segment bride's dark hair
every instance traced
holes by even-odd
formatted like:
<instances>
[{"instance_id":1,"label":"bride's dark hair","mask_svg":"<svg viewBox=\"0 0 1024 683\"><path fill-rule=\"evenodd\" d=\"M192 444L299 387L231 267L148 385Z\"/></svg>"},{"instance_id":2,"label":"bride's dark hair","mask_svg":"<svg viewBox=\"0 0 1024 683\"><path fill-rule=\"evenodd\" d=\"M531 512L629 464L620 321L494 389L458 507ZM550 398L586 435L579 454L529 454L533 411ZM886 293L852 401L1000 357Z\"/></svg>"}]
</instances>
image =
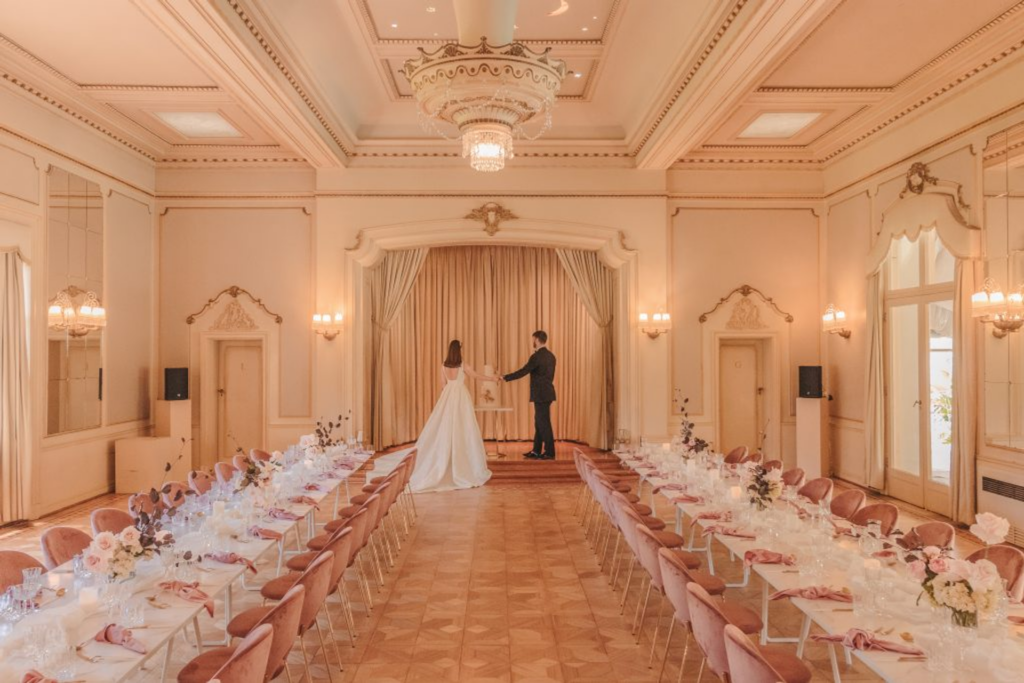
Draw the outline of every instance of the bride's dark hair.
<instances>
[{"instance_id":1,"label":"bride's dark hair","mask_svg":"<svg viewBox=\"0 0 1024 683\"><path fill-rule=\"evenodd\" d=\"M446 358L444 362L444 367L451 368L457 368L462 366L461 342L458 340L452 340L449 345Z\"/></svg>"}]
</instances>

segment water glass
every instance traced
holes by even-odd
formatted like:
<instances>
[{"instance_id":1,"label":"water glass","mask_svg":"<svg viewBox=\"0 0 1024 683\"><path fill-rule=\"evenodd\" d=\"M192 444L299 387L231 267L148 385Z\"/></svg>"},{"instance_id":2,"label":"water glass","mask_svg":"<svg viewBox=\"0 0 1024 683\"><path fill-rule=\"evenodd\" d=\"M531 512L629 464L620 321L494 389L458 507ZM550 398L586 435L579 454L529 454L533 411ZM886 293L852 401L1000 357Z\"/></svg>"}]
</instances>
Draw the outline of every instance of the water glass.
<instances>
[{"instance_id":1,"label":"water glass","mask_svg":"<svg viewBox=\"0 0 1024 683\"><path fill-rule=\"evenodd\" d=\"M145 624L145 607L142 603L126 601L123 605L121 611L121 625L127 628L139 628Z\"/></svg>"},{"instance_id":2,"label":"water glass","mask_svg":"<svg viewBox=\"0 0 1024 683\"><path fill-rule=\"evenodd\" d=\"M42 567L30 567L22 570L23 584L36 591L37 593L42 587Z\"/></svg>"}]
</instances>

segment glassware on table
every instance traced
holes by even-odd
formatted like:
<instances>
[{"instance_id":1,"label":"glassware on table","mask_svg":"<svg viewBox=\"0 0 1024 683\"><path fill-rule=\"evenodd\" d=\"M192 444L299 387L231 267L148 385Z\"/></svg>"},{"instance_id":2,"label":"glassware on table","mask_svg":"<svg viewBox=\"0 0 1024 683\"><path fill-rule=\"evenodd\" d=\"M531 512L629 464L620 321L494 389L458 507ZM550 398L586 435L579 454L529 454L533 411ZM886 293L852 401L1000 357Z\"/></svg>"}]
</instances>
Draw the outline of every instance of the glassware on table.
<instances>
[{"instance_id":1,"label":"glassware on table","mask_svg":"<svg viewBox=\"0 0 1024 683\"><path fill-rule=\"evenodd\" d=\"M41 590L43 581L42 576L42 567L29 567L22 570L23 584L30 588L34 588L37 592Z\"/></svg>"},{"instance_id":2,"label":"glassware on table","mask_svg":"<svg viewBox=\"0 0 1024 683\"><path fill-rule=\"evenodd\" d=\"M145 624L145 605L138 602L127 601L122 605L121 612L121 625L127 628L139 628Z\"/></svg>"}]
</instances>

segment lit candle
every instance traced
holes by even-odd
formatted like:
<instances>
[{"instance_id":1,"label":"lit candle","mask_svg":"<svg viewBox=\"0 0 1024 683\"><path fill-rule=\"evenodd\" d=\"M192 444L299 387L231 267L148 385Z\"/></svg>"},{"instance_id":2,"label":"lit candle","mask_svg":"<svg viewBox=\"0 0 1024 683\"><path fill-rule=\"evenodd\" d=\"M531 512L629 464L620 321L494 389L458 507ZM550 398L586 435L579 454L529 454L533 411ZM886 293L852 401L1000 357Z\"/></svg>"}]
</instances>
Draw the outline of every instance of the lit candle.
<instances>
[{"instance_id":1,"label":"lit candle","mask_svg":"<svg viewBox=\"0 0 1024 683\"><path fill-rule=\"evenodd\" d=\"M740 501L742 494L742 490L740 486L732 486L729 491L731 500L734 501Z\"/></svg>"},{"instance_id":2,"label":"lit candle","mask_svg":"<svg viewBox=\"0 0 1024 683\"><path fill-rule=\"evenodd\" d=\"M669 452L671 448L671 444L669 443L663 443L662 445L662 449L665 453Z\"/></svg>"},{"instance_id":3,"label":"lit candle","mask_svg":"<svg viewBox=\"0 0 1024 683\"><path fill-rule=\"evenodd\" d=\"M881 570L881 564L879 560L872 558L865 559L863 564L865 572L866 578L873 581L880 578Z\"/></svg>"},{"instance_id":4,"label":"lit candle","mask_svg":"<svg viewBox=\"0 0 1024 683\"><path fill-rule=\"evenodd\" d=\"M60 587L61 581L61 576L55 572L51 572L46 574L47 582L48 587L55 590Z\"/></svg>"},{"instance_id":5,"label":"lit candle","mask_svg":"<svg viewBox=\"0 0 1024 683\"><path fill-rule=\"evenodd\" d=\"M97 607L99 603L99 592L97 587L93 586L85 586L79 591L78 596L79 605L83 608L90 609Z\"/></svg>"}]
</instances>

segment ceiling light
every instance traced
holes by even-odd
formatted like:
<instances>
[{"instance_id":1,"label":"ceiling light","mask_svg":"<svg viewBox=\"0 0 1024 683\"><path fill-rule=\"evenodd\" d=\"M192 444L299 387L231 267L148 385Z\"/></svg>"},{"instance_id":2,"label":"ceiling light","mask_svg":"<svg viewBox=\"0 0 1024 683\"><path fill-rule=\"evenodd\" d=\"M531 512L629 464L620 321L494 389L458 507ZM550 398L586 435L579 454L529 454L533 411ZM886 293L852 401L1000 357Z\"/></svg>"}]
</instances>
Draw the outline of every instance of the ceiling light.
<instances>
[{"instance_id":1,"label":"ceiling light","mask_svg":"<svg viewBox=\"0 0 1024 683\"><path fill-rule=\"evenodd\" d=\"M394 22L389 26L394 29L398 28L398 24Z\"/></svg>"},{"instance_id":2,"label":"ceiling light","mask_svg":"<svg viewBox=\"0 0 1024 683\"><path fill-rule=\"evenodd\" d=\"M554 10L549 12L547 16L552 17L561 15L568 11L570 7L568 0L560 0L559 7Z\"/></svg>"},{"instance_id":3,"label":"ceiling light","mask_svg":"<svg viewBox=\"0 0 1024 683\"><path fill-rule=\"evenodd\" d=\"M426 12L429 13L435 13L436 11L436 7L432 6L427 6L426 8Z\"/></svg>"},{"instance_id":4,"label":"ceiling light","mask_svg":"<svg viewBox=\"0 0 1024 683\"><path fill-rule=\"evenodd\" d=\"M155 112L155 116L172 128L186 137L201 138L212 138L241 137L241 133L219 113L215 112Z\"/></svg>"},{"instance_id":5,"label":"ceiling light","mask_svg":"<svg viewBox=\"0 0 1024 683\"><path fill-rule=\"evenodd\" d=\"M574 72L573 74L574 78L580 78L584 75L582 73L578 72Z\"/></svg>"},{"instance_id":6,"label":"ceiling light","mask_svg":"<svg viewBox=\"0 0 1024 683\"><path fill-rule=\"evenodd\" d=\"M587 32L589 30L588 27L585 26L580 29L584 32Z\"/></svg>"},{"instance_id":7,"label":"ceiling light","mask_svg":"<svg viewBox=\"0 0 1024 683\"><path fill-rule=\"evenodd\" d=\"M739 134L738 138L790 138L821 116L821 112L767 112L760 115Z\"/></svg>"}]
</instances>

